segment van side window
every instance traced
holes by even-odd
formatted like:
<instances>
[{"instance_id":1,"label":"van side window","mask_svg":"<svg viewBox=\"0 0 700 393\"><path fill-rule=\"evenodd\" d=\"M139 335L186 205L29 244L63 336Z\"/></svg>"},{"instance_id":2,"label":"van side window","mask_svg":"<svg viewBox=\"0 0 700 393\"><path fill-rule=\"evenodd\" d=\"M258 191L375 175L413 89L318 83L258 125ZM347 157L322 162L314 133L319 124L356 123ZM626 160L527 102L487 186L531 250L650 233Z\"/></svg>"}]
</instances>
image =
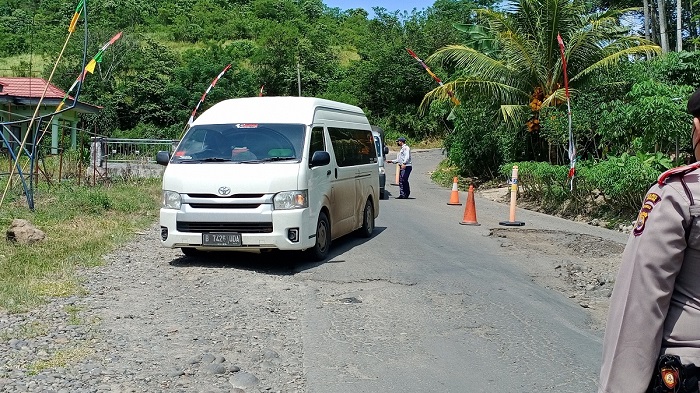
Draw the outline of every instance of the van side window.
<instances>
[{"instance_id":1,"label":"van side window","mask_svg":"<svg viewBox=\"0 0 700 393\"><path fill-rule=\"evenodd\" d=\"M309 162L314 152L319 151L326 151L325 144L324 136L323 127L314 127L311 132L311 137L308 158L309 156Z\"/></svg>"},{"instance_id":2,"label":"van side window","mask_svg":"<svg viewBox=\"0 0 700 393\"><path fill-rule=\"evenodd\" d=\"M329 133L335 154L337 165L341 167L368 164L377 162L377 155L373 136L370 130L364 130L340 128L329 127Z\"/></svg>"}]
</instances>

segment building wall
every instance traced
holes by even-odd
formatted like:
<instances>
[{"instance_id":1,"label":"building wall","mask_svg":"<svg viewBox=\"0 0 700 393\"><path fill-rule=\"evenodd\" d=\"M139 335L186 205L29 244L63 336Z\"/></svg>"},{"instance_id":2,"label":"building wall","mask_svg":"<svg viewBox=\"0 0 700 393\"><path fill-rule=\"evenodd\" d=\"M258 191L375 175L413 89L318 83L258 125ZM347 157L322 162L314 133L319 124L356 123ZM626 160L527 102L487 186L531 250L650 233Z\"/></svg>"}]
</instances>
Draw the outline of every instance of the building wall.
<instances>
[{"instance_id":1,"label":"building wall","mask_svg":"<svg viewBox=\"0 0 700 393\"><path fill-rule=\"evenodd\" d=\"M21 142L25 137L27 138L25 144L30 144L34 142L34 136L26 137L27 130L31 122L32 129L36 130L39 118L35 119L32 123L31 119L36 111L36 107L20 106L9 106L0 109L0 126L2 129L2 134L0 137L0 149L5 151L10 147L16 152ZM78 117L76 111L66 111L53 117L42 117L40 129L44 134L41 142L44 147L50 144L51 148L50 154L57 154L59 144L61 141L61 132L63 132L63 141L62 146L76 147L76 130ZM46 116L54 112L55 107L43 107L36 116ZM20 141L17 141L10 136L11 132Z\"/></svg>"}]
</instances>

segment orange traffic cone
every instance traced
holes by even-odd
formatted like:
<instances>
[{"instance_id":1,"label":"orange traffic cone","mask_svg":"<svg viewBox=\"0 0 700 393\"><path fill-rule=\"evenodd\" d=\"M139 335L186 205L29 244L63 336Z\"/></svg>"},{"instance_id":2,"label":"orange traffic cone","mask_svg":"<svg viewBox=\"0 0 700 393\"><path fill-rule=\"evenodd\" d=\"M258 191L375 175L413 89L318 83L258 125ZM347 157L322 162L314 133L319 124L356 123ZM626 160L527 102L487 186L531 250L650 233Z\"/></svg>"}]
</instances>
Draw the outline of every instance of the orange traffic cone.
<instances>
[{"instance_id":1,"label":"orange traffic cone","mask_svg":"<svg viewBox=\"0 0 700 393\"><path fill-rule=\"evenodd\" d=\"M458 177L454 177L453 179L453 183L451 195L450 200L447 204L450 205L462 205L459 201L458 184Z\"/></svg>"},{"instance_id":2,"label":"orange traffic cone","mask_svg":"<svg viewBox=\"0 0 700 393\"><path fill-rule=\"evenodd\" d=\"M474 195L474 188L472 184L469 187L467 200L464 213L463 220L459 223L462 225L474 225L476 226L481 225L477 222L476 213Z\"/></svg>"}]
</instances>

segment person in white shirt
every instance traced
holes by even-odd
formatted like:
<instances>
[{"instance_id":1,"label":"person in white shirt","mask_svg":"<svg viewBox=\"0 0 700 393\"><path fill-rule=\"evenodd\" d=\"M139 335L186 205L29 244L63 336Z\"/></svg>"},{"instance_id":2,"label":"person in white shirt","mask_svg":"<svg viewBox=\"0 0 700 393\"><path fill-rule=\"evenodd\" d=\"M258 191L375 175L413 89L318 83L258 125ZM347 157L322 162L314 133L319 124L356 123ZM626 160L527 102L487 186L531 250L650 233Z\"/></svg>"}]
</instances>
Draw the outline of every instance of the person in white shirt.
<instances>
[{"instance_id":1,"label":"person in white shirt","mask_svg":"<svg viewBox=\"0 0 700 393\"><path fill-rule=\"evenodd\" d=\"M407 199L410 194L410 190L409 177L412 170L412 165L410 152L410 148L406 143L406 138L401 137L396 140L398 146L400 146L400 151L398 152L396 160L389 160L386 162L400 164L400 169L399 184L400 194L396 199Z\"/></svg>"}]
</instances>

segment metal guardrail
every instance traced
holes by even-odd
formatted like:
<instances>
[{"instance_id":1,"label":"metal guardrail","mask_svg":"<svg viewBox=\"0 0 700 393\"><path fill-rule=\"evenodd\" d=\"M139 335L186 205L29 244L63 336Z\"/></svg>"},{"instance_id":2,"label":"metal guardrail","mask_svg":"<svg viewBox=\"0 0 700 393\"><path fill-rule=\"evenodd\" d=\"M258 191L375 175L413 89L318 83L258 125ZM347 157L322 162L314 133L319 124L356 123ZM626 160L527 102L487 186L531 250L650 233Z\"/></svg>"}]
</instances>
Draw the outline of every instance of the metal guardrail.
<instances>
[{"instance_id":1,"label":"metal guardrail","mask_svg":"<svg viewBox=\"0 0 700 393\"><path fill-rule=\"evenodd\" d=\"M114 138L92 138L93 145L91 149L91 155L96 154L95 161L90 161L103 163L105 161L123 163L155 163L155 158L158 151L165 151L172 152L179 141L168 139L136 139Z\"/></svg>"}]
</instances>

